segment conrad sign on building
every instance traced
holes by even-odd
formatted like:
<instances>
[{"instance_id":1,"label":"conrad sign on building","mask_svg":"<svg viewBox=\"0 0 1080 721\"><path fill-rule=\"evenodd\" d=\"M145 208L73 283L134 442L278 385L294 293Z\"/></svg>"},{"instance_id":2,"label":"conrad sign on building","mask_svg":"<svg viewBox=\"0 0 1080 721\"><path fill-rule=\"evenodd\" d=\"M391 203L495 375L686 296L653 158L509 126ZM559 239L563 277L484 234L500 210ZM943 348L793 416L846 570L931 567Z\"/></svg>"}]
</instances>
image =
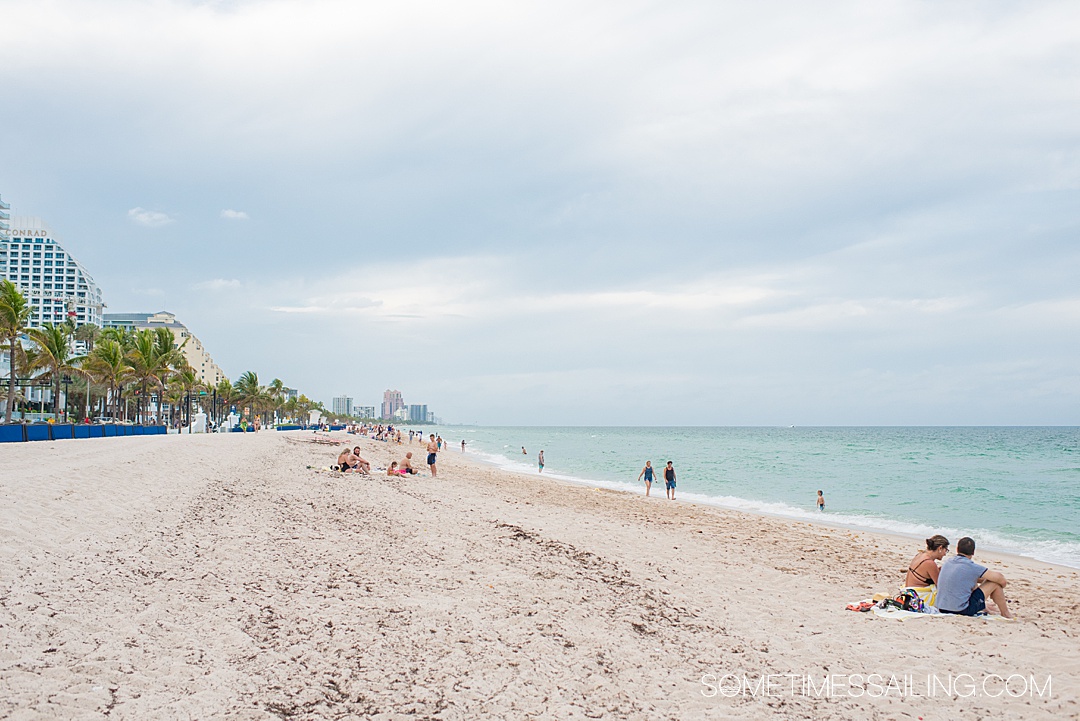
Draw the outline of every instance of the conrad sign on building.
<instances>
[{"instance_id":1,"label":"conrad sign on building","mask_svg":"<svg viewBox=\"0 0 1080 721\"><path fill-rule=\"evenodd\" d=\"M0 277L7 277L26 296L34 310L33 323L37 325L47 322L58 323L69 321L77 326L87 324L101 326L103 303L100 289L86 270L70 253L41 219L32 217L15 217L5 237L0 236Z\"/></svg>"}]
</instances>

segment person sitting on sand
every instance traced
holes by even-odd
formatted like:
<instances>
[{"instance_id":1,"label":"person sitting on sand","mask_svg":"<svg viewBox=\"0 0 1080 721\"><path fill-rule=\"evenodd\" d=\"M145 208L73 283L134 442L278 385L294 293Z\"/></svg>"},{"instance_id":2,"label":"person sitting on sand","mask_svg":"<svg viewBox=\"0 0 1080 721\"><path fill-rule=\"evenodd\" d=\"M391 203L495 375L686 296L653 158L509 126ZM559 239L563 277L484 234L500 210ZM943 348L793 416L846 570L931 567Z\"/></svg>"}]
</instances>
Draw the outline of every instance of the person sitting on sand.
<instances>
[{"instance_id":1,"label":"person sitting on sand","mask_svg":"<svg viewBox=\"0 0 1080 721\"><path fill-rule=\"evenodd\" d=\"M905 580L905 586L914 588L931 586L937 583L940 570L939 563L949 552L949 542L947 538L939 534L925 539L926 550L920 552L910 561Z\"/></svg>"},{"instance_id":2,"label":"person sitting on sand","mask_svg":"<svg viewBox=\"0 0 1080 721\"><path fill-rule=\"evenodd\" d=\"M386 472L386 476L395 476L399 475L398 467L398 463L394 460L390 465Z\"/></svg>"},{"instance_id":3,"label":"person sitting on sand","mask_svg":"<svg viewBox=\"0 0 1080 721\"><path fill-rule=\"evenodd\" d=\"M340 471L347 472L353 469L352 453L349 448L345 448L340 452L336 463Z\"/></svg>"},{"instance_id":4,"label":"person sitting on sand","mask_svg":"<svg viewBox=\"0 0 1080 721\"><path fill-rule=\"evenodd\" d=\"M1003 618L1012 618L1003 591L1007 584L1005 577L999 572L992 571L972 560L975 549L975 540L969 537L964 537L957 542L957 555L947 560L942 566L938 576L936 606L940 612L959 615L974 616L986 610L986 599L993 601Z\"/></svg>"},{"instance_id":5,"label":"person sitting on sand","mask_svg":"<svg viewBox=\"0 0 1080 721\"><path fill-rule=\"evenodd\" d=\"M356 471L365 474L370 473L370 462L363 459L360 453L360 447L356 445L353 449L351 462Z\"/></svg>"},{"instance_id":6,"label":"person sitting on sand","mask_svg":"<svg viewBox=\"0 0 1080 721\"><path fill-rule=\"evenodd\" d=\"M416 471L411 464L412 452L407 452L404 459L400 463L399 467L402 475L412 475L416 474Z\"/></svg>"}]
</instances>

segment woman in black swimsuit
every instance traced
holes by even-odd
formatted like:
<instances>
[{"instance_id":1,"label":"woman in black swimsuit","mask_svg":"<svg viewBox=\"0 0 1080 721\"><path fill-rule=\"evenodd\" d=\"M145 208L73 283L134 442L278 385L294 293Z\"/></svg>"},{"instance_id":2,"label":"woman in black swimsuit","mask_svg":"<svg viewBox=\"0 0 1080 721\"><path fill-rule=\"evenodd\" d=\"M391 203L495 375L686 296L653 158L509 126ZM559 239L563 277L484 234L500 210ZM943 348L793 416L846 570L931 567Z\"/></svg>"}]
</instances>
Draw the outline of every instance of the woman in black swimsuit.
<instances>
[{"instance_id":1,"label":"woman in black swimsuit","mask_svg":"<svg viewBox=\"0 0 1080 721\"><path fill-rule=\"evenodd\" d=\"M938 562L947 555L949 548L949 540L940 534L926 539L927 549L917 554L912 560L907 571L905 582L906 587L923 587L936 584L940 570Z\"/></svg>"}]
</instances>

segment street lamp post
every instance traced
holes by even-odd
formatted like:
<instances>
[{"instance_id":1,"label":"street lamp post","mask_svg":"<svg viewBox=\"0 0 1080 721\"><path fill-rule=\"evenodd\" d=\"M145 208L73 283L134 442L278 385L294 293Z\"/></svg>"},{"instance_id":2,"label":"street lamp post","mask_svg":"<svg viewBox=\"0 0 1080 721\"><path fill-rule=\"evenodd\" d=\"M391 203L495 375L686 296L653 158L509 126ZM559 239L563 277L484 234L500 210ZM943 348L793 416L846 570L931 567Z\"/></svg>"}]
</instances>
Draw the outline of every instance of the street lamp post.
<instances>
[{"instance_id":1,"label":"street lamp post","mask_svg":"<svg viewBox=\"0 0 1080 721\"><path fill-rule=\"evenodd\" d=\"M64 421L67 422L69 418L69 386L72 380L70 376L65 374L63 377L64 393L64 398L63 411Z\"/></svg>"}]
</instances>

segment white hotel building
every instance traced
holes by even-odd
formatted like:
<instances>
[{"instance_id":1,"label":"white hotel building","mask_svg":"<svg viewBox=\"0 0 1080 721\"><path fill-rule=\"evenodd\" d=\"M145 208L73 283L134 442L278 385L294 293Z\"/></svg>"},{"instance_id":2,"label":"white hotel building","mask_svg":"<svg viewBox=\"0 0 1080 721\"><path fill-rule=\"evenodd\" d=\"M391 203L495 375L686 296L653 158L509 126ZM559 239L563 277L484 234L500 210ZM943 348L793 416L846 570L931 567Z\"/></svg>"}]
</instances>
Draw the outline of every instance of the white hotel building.
<instances>
[{"instance_id":1,"label":"white hotel building","mask_svg":"<svg viewBox=\"0 0 1080 721\"><path fill-rule=\"evenodd\" d=\"M11 229L0 235L0 278L8 278L26 297L34 311L32 327L47 322L57 324L69 320L76 326L87 324L101 327L103 303L100 289L86 270L64 247L52 231L39 218L17 217L10 223Z\"/></svg>"}]
</instances>

